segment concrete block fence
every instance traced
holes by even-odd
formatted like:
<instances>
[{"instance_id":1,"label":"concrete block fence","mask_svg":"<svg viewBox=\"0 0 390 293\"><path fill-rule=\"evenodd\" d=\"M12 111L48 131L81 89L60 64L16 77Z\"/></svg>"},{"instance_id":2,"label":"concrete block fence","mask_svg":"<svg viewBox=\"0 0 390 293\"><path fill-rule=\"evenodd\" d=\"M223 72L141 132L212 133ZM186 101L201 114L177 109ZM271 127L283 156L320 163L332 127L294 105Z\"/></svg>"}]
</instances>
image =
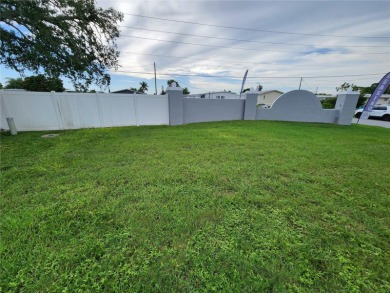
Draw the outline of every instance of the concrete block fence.
<instances>
[{"instance_id":1,"label":"concrete block fence","mask_svg":"<svg viewBox=\"0 0 390 293\"><path fill-rule=\"evenodd\" d=\"M181 88L171 87L167 89L169 104L169 125L179 125L188 123L231 120L268 120L323 123L336 123L342 125L350 125L359 96L358 92L345 93L338 96L335 109L323 109L319 100L313 93L303 90L295 90L282 95L275 101L271 108L267 109L258 109L257 104L258 92L251 91L246 93L243 99L231 100L188 98L184 98L182 92Z\"/></svg>"},{"instance_id":2,"label":"concrete block fence","mask_svg":"<svg viewBox=\"0 0 390 293\"><path fill-rule=\"evenodd\" d=\"M242 99L230 100L190 98L184 98L180 87L169 87L166 95L144 95L85 93L60 93L52 92L48 93L21 91L0 90L0 128L9 130L8 118L12 118L15 128L20 131L61 130L68 129L147 125L180 125L190 123L232 120L271 120L328 123L336 123L342 125L350 125L359 95L357 92L345 93L338 96L335 109L327 110L323 109L317 97L308 91L301 90L291 91L279 97L270 109L257 109L257 92L247 92Z\"/></svg>"},{"instance_id":3,"label":"concrete block fence","mask_svg":"<svg viewBox=\"0 0 390 293\"><path fill-rule=\"evenodd\" d=\"M0 116L0 127L7 130L10 129L5 118L12 117L18 131L63 130L68 129L91 128L123 126L156 125L169 125L168 96L150 95L113 94L95 93L81 93L51 92L5 91L1 91Z\"/></svg>"}]
</instances>

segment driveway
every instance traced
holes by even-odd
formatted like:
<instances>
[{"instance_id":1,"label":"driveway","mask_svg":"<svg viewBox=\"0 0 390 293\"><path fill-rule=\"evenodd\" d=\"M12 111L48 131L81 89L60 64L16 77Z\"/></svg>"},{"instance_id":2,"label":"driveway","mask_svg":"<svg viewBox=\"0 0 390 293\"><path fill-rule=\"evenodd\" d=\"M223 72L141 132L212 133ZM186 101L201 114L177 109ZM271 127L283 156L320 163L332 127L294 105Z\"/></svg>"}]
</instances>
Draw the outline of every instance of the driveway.
<instances>
[{"instance_id":1,"label":"driveway","mask_svg":"<svg viewBox=\"0 0 390 293\"><path fill-rule=\"evenodd\" d=\"M386 121L370 119L366 120L365 119L361 119L359 122L359 124L365 125L376 126L388 128L390 128L390 122L386 122ZM353 118L352 120L352 124L356 124L358 120L359 119Z\"/></svg>"}]
</instances>

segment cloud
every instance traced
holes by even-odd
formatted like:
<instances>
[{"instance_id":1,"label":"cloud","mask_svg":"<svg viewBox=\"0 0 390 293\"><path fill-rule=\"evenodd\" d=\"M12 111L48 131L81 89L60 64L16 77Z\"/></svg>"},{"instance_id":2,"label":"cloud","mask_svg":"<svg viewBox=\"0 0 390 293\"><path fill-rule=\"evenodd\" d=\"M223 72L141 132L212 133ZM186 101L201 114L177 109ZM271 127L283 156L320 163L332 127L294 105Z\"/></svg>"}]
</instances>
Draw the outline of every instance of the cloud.
<instances>
[{"instance_id":1,"label":"cloud","mask_svg":"<svg viewBox=\"0 0 390 293\"><path fill-rule=\"evenodd\" d=\"M297 87L300 77L305 77L305 86L314 90L334 92L334 88L345 81L366 86L378 81L390 68L390 37L388 12L390 8L390 3L382 1L276 1L270 2L257 1L132 1L130 6L127 1L114 1L108 3L126 15L118 45L121 51L120 63L125 71L114 75L113 80L121 75L139 79L151 79L152 65L156 61L159 89L170 78L181 80L193 92L212 90L228 90L237 91L245 71L249 69L247 85L255 86L259 83L263 84L265 89L277 89L284 90ZM368 75L376 72L376 76ZM168 21L159 18L174 20ZM102 1L107 5L108 1Z\"/></svg>"}]
</instances>

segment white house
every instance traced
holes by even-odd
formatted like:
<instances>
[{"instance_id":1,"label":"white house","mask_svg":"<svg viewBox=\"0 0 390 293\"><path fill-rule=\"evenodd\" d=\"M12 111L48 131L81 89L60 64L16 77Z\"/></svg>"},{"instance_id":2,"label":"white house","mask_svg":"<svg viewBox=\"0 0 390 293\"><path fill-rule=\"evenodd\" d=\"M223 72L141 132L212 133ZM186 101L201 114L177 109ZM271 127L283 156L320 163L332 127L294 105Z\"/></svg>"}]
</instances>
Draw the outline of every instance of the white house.
<instances>
[{"instance_id":1,"label":"white house","mask_svg":"<svg viewBox=\"0 0 390 293\"><path fill-rule=\"evenodd\" d=\"M233 92L229 91L219 91L215 92L211 92L196 94L191 94L185 96L188 98L196 98L215 99L239 99L239 95Z\"/></svg>"},{"instance_id":2,"label":"white house","mask_svg":"<svg viewBox=\"0 0 390 293\"><path fill-rule=\"evenodd\" d=\"M262 91L258 93L257 105L264 105L270 107L271 107L274 102L275 102L277 98L283 94L283 92L276 90L270 90L268 91Z\"/></svg>"},{"instance_id":3,"label":"white house","mask_svg":"<svg viewBox=\"0 0 390 293\"><path fill-rule=\"evenodd\" d=\"M240 95L236 93L229 91L224 91L226 90L222 91L210 92L205 93L195 94L186 95L187 98L195 98L216 99L239 99ZM273 103L279 96L283 94L283 92L276 90L270 90L268 91L262 91L258 93L258 99L257 104L264 105L268 107L270 107ZM245 98L245 94L243 93L241 98Z\"/></svg>"},{"instance_id":4,"label":"white house","mask_svg":"<svg viewBox=\"0 0 390 293\"><path fill-rule=\"evenodd\" d=\"M379 105L390 105L390 94L383 94L378 100L376 104ZM371 96L371 94L368 94L364 95L364 97L369 99Z\"/></svg>"}]
</instances>

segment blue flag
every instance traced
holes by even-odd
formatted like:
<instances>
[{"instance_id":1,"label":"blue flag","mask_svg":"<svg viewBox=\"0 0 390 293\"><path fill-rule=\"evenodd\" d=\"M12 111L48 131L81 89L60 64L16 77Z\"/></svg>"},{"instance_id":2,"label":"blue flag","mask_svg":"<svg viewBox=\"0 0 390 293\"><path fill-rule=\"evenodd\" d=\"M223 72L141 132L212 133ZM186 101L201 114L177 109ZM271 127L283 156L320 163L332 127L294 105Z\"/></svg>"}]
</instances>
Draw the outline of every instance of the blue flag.
<instances>
[{"instance_id":1,"label":"blue flag","mask_svg":"<svg viewBox=\"0 0 390 293\"><path fill-rule=\"evenodd\" d=\"M248 71L247 69L244 75L242 84L240 92L240 97L239 97L241 100L241 97L245 83L248 72Z\"/></svg>"},{"instance_id":2,"label":"blue flag","mask_svg":"<svg viewBox=\"0 0 390 293\"><path fill-rule=\"evenodd\" d=\"M375 90L366 104L364 108L361 116L360 119L368 119L370 113L378 100L382 95L385 90L386 90L390 83L390 72L388 72L381 80L378 84Z\"/></svg>"}]
</instances>

